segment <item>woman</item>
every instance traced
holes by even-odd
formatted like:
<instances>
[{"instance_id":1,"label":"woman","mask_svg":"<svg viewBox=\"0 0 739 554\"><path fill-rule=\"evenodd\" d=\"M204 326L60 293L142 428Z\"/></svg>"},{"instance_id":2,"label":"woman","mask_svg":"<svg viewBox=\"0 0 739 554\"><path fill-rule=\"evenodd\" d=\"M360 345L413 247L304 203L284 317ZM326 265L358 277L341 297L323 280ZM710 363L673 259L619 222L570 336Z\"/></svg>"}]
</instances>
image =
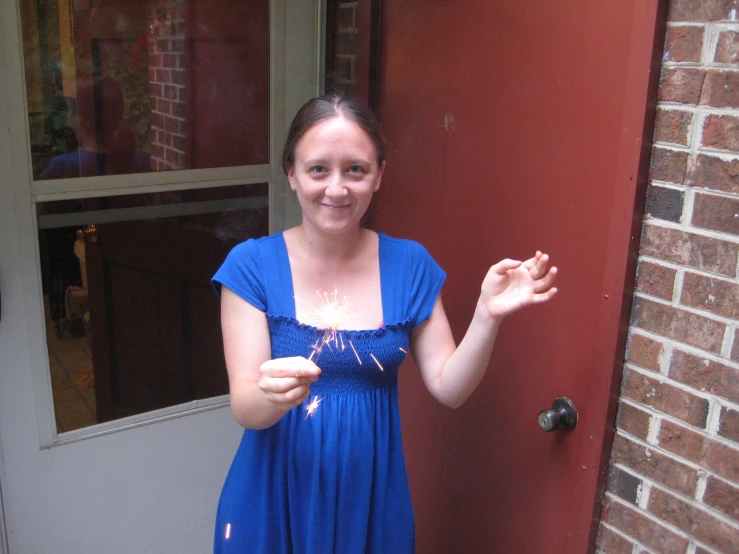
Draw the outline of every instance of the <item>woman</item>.
<instances>
[{"instance_id":1,"label":"woman","mask_svg":"<svg viewBox=\"0 0 739 554\"><path fill-rule=\"evenodd\" d=\"M360 222L381 182L385 164L384 146L378 125L368 108L354 100L332 95L311 99L295 116L283 154L284 168L302 209L302 224L275 235L242 243L232 251L213 279L222 299L222 327L234 417L246 430L222 492L216 524L215 552L304 553L408 553L414 551L413 516L402 449L397 396L397 370L410 349L431 395L452 408L462 405L483 378L501 319L522 307L552 299L556 268L547 269L548 257L540 252L525 262L505 260L493 266L485 277L471 324L461 344L456 347L439 295L445 275L420 244L396 239L362 228Z\"/></svg>"}]
</instances>

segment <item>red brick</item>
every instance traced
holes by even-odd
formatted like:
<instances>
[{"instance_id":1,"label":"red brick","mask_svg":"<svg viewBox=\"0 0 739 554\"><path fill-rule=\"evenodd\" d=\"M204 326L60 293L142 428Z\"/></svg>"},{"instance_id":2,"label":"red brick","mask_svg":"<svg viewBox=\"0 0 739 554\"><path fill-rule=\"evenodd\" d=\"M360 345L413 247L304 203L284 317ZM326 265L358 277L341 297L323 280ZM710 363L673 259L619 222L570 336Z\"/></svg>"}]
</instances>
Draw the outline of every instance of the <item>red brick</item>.
<instances>
[{"instance_id":1,"label":"red brick","mask_svg":"<svg viewBox=\"0 0 739 554\"><path fill-rule=\"evenodd\" d=\"M701 466L717 475L735 483L739 483L739 448L734 448L707 436L676 424L668 420L663 420L660 427L659 442L660 447Z\"/></svg>"},{"instance_id":2,"label":"red brick","mask_svg":"<svg viewBox=\"0 0 739 554\"><path fill-rule=\"evenodd\" d=\"M664 349L664 344L660 341L636 333L632 333L629 338L627 353L627 361L656 372L660 371L659 359Z\"/></svg>"},{"instance_id":3,"label":"red brick","mask_svg":"<svg viewBox=\"0 0 739 554\"><path fill-rule=\"evenodd\" d=\"M642 479L630 473L615 465L611 465L608 471L608 475L606 483L606 490L616 495L622 499L636 505L638 500L639 493L643 485Z\"/></svg>"},{"instance_id":4,"label":"red brick","mask_svg":"<svg viewBox=\"0 0 739 554\"><path fill-rule=\"evenodd\" d=\"M619 434L614 441L611 457L611 463L618 463L631 469L635 472L672 489L687 495L693 496L697 482L697 471L690 467L661 453L657 449L642 446Z\"/></svg>"},{"instance_id":5,"label":"red brick","mask_svg":"<svg viewBox=\"0 0 739 554\"><path fill-rule=\"evenodd\" d=\"M181 102L172 102L172 115L179 118L186 119L186 105Z\"/></svg>"},{"instance_id":6,"label":"red brick","mask_svg":"<svg viewBox=\"0 0 739 554\"><path fill-rule=\"evenodd\" d=\"M650 172L650 180L656 180L679 184L683 183L686 173L687 167L688 153L670 150L662 148L653 148L652 153Z\"/></svg>"},{"instance_id":7,"label":"red brick","mask_svg":"<svg viewBox=\"0 0 739 554\"><path fill-rule=\"evenodd\" d=\"M162 97L163 95L163 89L161 84L157 84L150 82L149 85L149 93L150 97L154 98L157 97Z\"/></svg>"},{"instance_id":8,"label":"red brick","mask_svg":"<svg viewBox=\"0 0 739 554\"><path fill-rule=\"evenodd\" d=\"M735 361L739 361L739 328L735 332L730 358Z\"/></svg>"},{"instance_id":9,"label":"red brick","mask_svg":"<svg viewBox=\"0 0 739 554\"><path fill-rule=\"evenodd\" d=\"M655 133L654 138L655 142L663 142L681 145L688 145L688 134L692 120L693 114L684 110L666 109L658 109L655 125Z\"/></svg>"},{"instance_id":10,"label":"red brick","mask_svg":"<svg viewBox=\"0 0 739 554\"><path fill-rule=\"evenodd\" d=\"M705 399L669 384L644 375L629 368L625 368L622 386L622 395L644 405L672 416L695 426L705 428L708 411L708 401Z\"/></svg>"},{"instance_id":11,"label":"red brick","mask_svg":"<svg viewBox=\"0 0 739 554\"><path fill-rule=\"evenodd\" d=\"M719 115L711 114L705 118L703 126L703 146L736 152L739 152L739 117L728 115Z\"/></svg>"},{"instance_id":12,"label":"red brick","mask_svg":"<svg viewBox=\"0 0 739 554\"><path fill-rule=\"evenodd\" d=\"M661 519L675 526L692 536L699 541L723 553L735 553L739 544L739 535L737 529L718 519L706 511L676 496L654 487L650 493L648 510Z\"/></svg>"},{"instance_id":13,"label":"red brick","mask_svg":"<svg viewBox=\"0 0 739 554\"><path fill-rule=\"evenodd\" d=\"M695 389L728 399L734 402L739 401L739 371L720 363L702 358L676 349L673 353L669 371L669 377Z\"/></svg>"},{"instance_id":14,"label":"red brick","mask_svg":"<svg viewBox=\"0 0 739 554\"><path fill-rule=\"evenodd\" d=\"M672 300L676 270L671 268L654 263L641 260L638 265L635 285L637 290L652 295L668 300Z\"/></svg>"},{"instance_id":15,"label":"red brick","mask_svg":"<svg viewBox=\"0 0 739 554\"><path fill-rule=\"evenodd\" d=\"M707 72L700 100L700 104L715 107L725 107L732 108L739 107L739 72L733 71L719 71L713 70Z\"/></svg>"},{"instance_id":16,"label":"red brick","mask_svg":"<svg viewBox=\"0 0 739 554\"><path fill-rule=\"evenodd\" d=\"M739 285L729 281L686 272L684 279L680 300L682 304L709 311L726 317L739 319Z\"/></svg>"},{"instance_id":17,"label":"red brick","mask_svg":"<svg viewBox=\"0 0 739 554\"><path fill-rule=\"evenodd\" d=\"M168 100L161 98L156 98L156 107L155 109L159 112L163 114L170 114L170 103Z\"/></svg>"},{"instance_id":18,"label":"red brick","mask_svg":"<svg viewBox=\"0 0 739 554\"><path fill-rule=\"evenodd\" d=\"M694 202L693 216L691 222L694 226L731 234L739 235L739 198L731 198L708 194L696 194ZM736 131L739 132L739 126Z\"/></svg>"},{"instance_id":19,"label":"red brick","mask_svg":"<svg viewBox=\"0 0 739 554\"><path fill-rule=\"evenodd\" d=\"M662 72L660 86L658 96L658 100L691 104L697 105L699 100L703 84L705 70L694 68L664 68Z\"/></svg>"},{"instance_id":20,"label":"red brick","mask_svg":"<svg viewBox=\"0 0 739 554\"><path fill-rule=\"evenodd\" d=\"M716 321L667 305L662 304L643 298L636 298L632 307L631 324L660 335L716 353L720 352L726 324Z\"/></svg>"},{"instance_id":21,"label":"red brick","mask_svg":"<svg viewBox=\"0 0 739 554\"><path fill-rule=\"evenodd\" d=\"M645 223L640 246L640 255L649 256L711 272L734 277L736 269L739 246L719 239L688 233L678 229L671 229Z\"/></svg>"},{"instance_id":22,"label":"red brick","mask_svg":"<svg viewBox=\"0 0 739 554\"><path fill-rule=\"evenodd\" d=\"M705 155L700 155L693 161L689 160L688 167L684 183L689 186L703 188L707 188L726 192L739 194L739 160L725 161L717 157Z\"/></svg>"},{"instance_id":23,"label":"red brick","mask_svg":"<svg viewBox=\"0 0 739 554\"><path fill-rule=\"evenodd\" d=\"M625 538L604 526L605 525L600 525L596 547L606 554L632 554L633 550L633 543L629 541Z\"/></svg>"},{"instance_id":24,"label":"red brick","mask_svg":"<svg viewBox=\"0 0 739 554\"><path fill-rule=\"evenodd\" d=\"M165 69L157 69L156 71L156 75L155 80L161 83L169 83L170 81L170 74L169 70Z\"/></svg>"},{"instance_id":25,"label":"red brick","mask_svg":"<svg viewBox=\"0 0 739 554\"><path fill-rule=\"evenodd\" d=\"M718 435L728 439L736 443L739 443L739 412L723 406L721 409Z\"/></svg>"},{"instance_id":26,"label":"red brick","mask_svg":"<svg viewBox=\"0 0 739 554\"><path fill-rule=\"evenodd\" d=\"M738 488L712 476L709 476L706 485L706 489L703 498L703 502L707 505L725 514L735 520L739 522L739 488Z\"/></svg>"},{"instance_id":27,"label":"red brick","mask_svg":"<svg viewBox=\"0 0 739 554\"><path fill-rule=\"evenodd\" d=\"M739 63L739 32L731 30L719 32L714 61L720 63L735 64Z\"/></svg>"},{"instance_id":28,"label":"red brick","mask_svg":"<svg viewBox=\"0 0 739 554\"><path fill-rule=\"evenodd\" d=\"M171 53L161 54L162 62L162 67L170 69L175 68L177 60L176 55Z\"/></svg>"},{"instance_id":29,"label":"red brick","mask_svg":"<svg viewBox=\"0 0 739 554\"><path fill-rule=\"evenodd\" d=\"M737 8L735 0L672 0L669 5L668 17L668 21L672 22L683 21L689 22L698 21L713 21L730 19L732 10Z\"/></svg>"},{"instance_id":30,"label":"red brick","mask_svg":"<svg viewBox=\"0 0 739 554\"><path fill-rule=\"evenodd\" d=\"M619 402L616 423L617 428L623 431L643 440L647 439L651 417L649 413L623 402Z\"/></svg>"},{"instance_id":31,"label":"red brick","mask_svg":"<svg viewBox=\"0 0 739 554\"><path fill-rule=\"evenodd\" d=\"M715 554L699 545L696 545L695 554Z\"/></svg>"},{"instance_id":32,"label":"red brick","mask_svg":"<svg viewBox=\"0 0 739 554\"><path fill-rule=\"evenodd\" d=\"M653 519L646 516L627 504L612 498L604 508L603 520L632 537L645 546L661 552L684 552L688 544L688 539L674 533Z\"/></svg>"},{"instance_id":33,"label":"red brick","mask_svg":"<svg viewBox=\"0 0 739 554\"><path fill-rule=\"evenodd\" d=\"M679 456L684 459L692 462L698 464L703 460L706 440L706 436L678 425L668 420L663 420L660 426L658 441L660 447Z\"/></svg>"},{"instance_id":34,"label":"red brick","mask_svg":"<svg viewBox=\"0 0 739 554\"><path fill-rule=\"evenodd\" d=\"M704 26L675 26L667 28L665 44L665 52L663 61L684 62L699 62L701 58L704 30Z\"/></svg>"},{"instance_id":35,"label":"red brick","mask_svg":"<svg viewBox=\"0 0 739 554\"><path fill-rule=\"evenodd\" d=\"M178 96L178 92L177 87L170 85L163 85L163 97L172 100L176 100Z\"/></svg>"},{"instance_id":36,"label":"red brick","mask_svg":"<svg viewBox=\"0 0 739 554\"><path fill-rule=\"evenodd\" d=\"M170 166L176 166L178 161L178 153L168 148L166 149L165 150L165 159Z\"/></svg>"},{"instance_id":37,"label":"red brick","mask_svg":"<svg viewBox=\"0 0 739 554\"><path fill-rule=\"evenodd\" d=\"M171 83L178 85L185 85L185 70L171 70Z\"/></svg>"}]
</instances>

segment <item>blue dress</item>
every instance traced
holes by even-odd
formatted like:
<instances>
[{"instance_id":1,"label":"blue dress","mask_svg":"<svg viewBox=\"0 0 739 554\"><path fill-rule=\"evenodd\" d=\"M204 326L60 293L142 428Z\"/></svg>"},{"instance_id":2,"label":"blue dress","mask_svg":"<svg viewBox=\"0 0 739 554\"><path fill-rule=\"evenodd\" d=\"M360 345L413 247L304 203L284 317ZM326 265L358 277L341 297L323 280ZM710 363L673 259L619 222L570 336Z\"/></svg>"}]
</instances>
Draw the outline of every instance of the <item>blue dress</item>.
<instances>
[{"instance_id":1,"label":"blue dress","mask_svg":"<svg viewBox=\"0 0 739 554\"><path fill-rule=\"evenodd\" d=\"M222 491L217 513L214 546L214 553L309 554L414 553L414 522L401 439L397 384L398 369L407 354L411 329L428 319L446 276L422 246L412 241L395 239L379 234L379 258L384 325L380 329L341 331L336 341L312 358L323 371L311 388L310 400L319 399L318 409L310 416L305 408L309 401L285 414L274 426L263 430L245 430ZM313 345L323 337L324 331L296 321L291 272L284 237L280 234L245 242L234 248L212 280L218 291L223 284L267 315L271 339L272 357L310 356Z\"/></svg>"}]
</instances>

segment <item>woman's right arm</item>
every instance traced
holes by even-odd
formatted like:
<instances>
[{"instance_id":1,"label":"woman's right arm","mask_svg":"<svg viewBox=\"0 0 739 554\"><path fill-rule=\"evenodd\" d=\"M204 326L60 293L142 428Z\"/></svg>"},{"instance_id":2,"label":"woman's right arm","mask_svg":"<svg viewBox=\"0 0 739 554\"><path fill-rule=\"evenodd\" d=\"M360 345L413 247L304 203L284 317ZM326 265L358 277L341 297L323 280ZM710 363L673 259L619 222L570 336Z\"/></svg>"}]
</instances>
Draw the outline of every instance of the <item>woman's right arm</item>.
<instances>
[{"instance_id":1,"label":"woman's right arm","mask_svg":"<svg viewBox=\"0 0 739 554\"><path fill-rule=\"evenodd\" d=\"M318 378L320 370L314 363L302 357L271 359L270 335L266 315L224 286L221 292L221 319L225 358L228 372L232 413L239 424L248 429L263 429L274 425L288 411L303 402L310 395L309 385Z\"/></svg>"}]
</instances>

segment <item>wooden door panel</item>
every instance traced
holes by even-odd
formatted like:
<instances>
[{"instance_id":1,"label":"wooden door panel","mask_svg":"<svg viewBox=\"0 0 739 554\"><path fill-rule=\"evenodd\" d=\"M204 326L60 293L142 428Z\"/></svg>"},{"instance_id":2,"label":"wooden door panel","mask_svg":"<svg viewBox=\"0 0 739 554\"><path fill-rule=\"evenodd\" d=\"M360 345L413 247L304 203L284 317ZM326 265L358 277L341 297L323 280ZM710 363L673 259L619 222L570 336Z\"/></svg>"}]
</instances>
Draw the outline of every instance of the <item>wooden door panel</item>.
<instances>
[{"instance_id":1,"label":"wooden door panel","mask_svg":"<svg viewBox=\"0 0 739 554\"><path fill-rule=\"evenodd\" d=\"M194 399L205 398L219 394L228 389L228 379L227 372L221 370L224 364L221 332L220 325L213 322L220 322L220 304L213 301L214 291L210 285L205 286L201 283L186 283L184 290L185 300L182 306L187 310L184 328L184 337L186 368L191 380Z\"/></svg>"},{"instance_id":2,"label":"wooden door panel","mask_svg":"<svg viewBox=\"0 0 739 554\"><path fill-rule=\"evenodd\" d=\"M646 116L659 1L640 0L618 3L595 3L584 0L531 4L511 0L432 3L414 0L384 4L380 116L389 144L388 164L373 220L379 231L420 240L449 274L442 295L456 339L461 339L472 315L480 284L489 265L505 257L526 259L539 249L549 252L559 269L559 296L551 303L517 313L502 325L487 377L465 407L453 412L433 403L413 368L401 374L401 395L408 466L417 520L419 552L547 552L567 554L592 550L592 528L608 435L606 431L614 366L624 339L618 330L628 304L623 287L633 273L627 254L634 245L632 223L639 220L637 180L651 121ZM577 405L581 421L572 433L546 433L537 428L537 414L559 396L568 396Z\"/></svg>"},{"instance_id":3,"label":"wooden door panel","mask_svg":"<svg viewBox=\"0 0 739 554\"><path fill-rule=\"evenodd\" d=\"M208 229L191 228L177 218L107 224L98 226L98 243L88 243L88 280L98 421L105 421L228 392L227 374L222 354L219 303L210 284L210 278L237 239L220 240Z\"/></svg>"}]
</instances>

